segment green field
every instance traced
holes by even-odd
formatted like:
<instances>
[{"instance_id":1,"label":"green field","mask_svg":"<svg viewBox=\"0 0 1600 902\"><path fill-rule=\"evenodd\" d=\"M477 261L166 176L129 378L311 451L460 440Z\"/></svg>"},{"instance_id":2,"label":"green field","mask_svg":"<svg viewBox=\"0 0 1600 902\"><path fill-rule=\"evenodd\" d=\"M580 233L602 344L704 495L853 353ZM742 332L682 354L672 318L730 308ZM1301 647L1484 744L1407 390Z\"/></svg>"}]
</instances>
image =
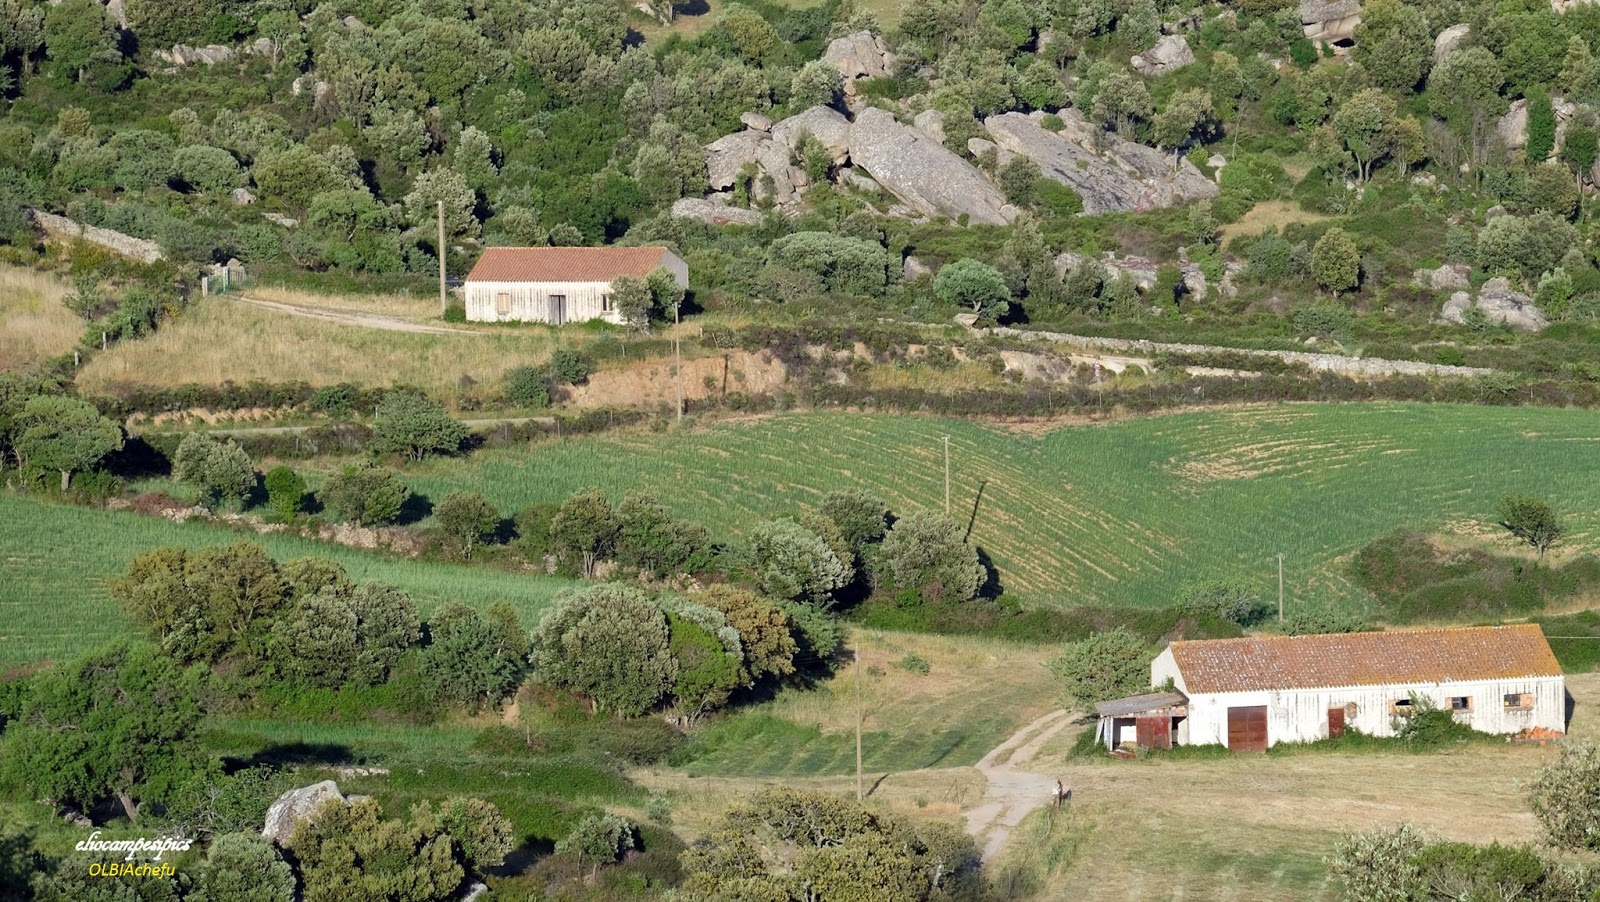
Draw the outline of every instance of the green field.
<instances>
[{"instance_id":1,"label":"green field","mask_svg":"<svg viewBox=\"0 0 1600 902\"><path fill-rule=\"evenodd\" d=\"M412 594L424 615L445 602L459 601L481 608L502 600L514 605L531 628L538 613L567 582L561 580L465 566L415 562L287 536L246 534L197 524L181 524L150 516L46 504L0 493L0 663L63 658L92 648L131 626L109 594L108 580L123 573L134 555L164 546L203 547L247 539L260 542L279 560L315 555L338 561L359 581L380 581L400 586Z\"/></svg>"},{"instance_id":2,"label":"green field","mask_svg":"<svg viewBox=\"0 0 1600 902\"><path fill-rule=\"evenodd\" d=\"M1005 588L1039 604L1163 605L1185 580L1215 575L1247 575L1275 588L1276 553L1283 552L1290 600L1358 607L1365 603L1341 560L1373 538L1398 527L1467 532L1493 531L1489 521L1500 495L1517 491L1546 496L1563 512L1571 532L1565 548L1593 548L1600 524L1600 412L1430 405L1321 405L1301 404L1170 415L1031 435L968 422L919 417L808 413L716 425L681 435L651 434L584 439L431 462L406 473L412 488L437 500L455 488L481 489L508 514L531 502L559 500L582 486L601 486L616 497L632 487L655 493L682 515L705 523L719 539L736 538L758 520L811 508L828 490L856 487L880 492L897 512L943 505L942 435L951 436L953 509L968 517L979 485L984 487L972 534L996 562Z\"/></svg>"}]
</instances>

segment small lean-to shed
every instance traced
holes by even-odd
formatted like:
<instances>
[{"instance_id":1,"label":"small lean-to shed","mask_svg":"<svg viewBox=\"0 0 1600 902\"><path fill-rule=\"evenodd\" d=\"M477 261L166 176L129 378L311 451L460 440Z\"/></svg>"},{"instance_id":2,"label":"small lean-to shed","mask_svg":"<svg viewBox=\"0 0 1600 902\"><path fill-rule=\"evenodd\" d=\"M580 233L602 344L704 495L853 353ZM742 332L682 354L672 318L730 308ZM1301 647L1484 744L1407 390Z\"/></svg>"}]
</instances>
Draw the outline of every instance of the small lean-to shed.
<instances>
[{"instance_id":1,"label":"small lean-to shed","mask_svg":"<svg viewBox=\"0 0 1600 902\"><path fill-rule=\"evenodd\" d=\"M1179 727L1187 716L1187 698L1179 692L1152 692L1098 703L1094 706L1098 718L1096 740L1110 751L1129 744L1141 748L1171 748Z\"/></svg>"},{"instance_id":2,"label":"small lean-to shed","mask_svg":"<svg viewBox=\"0 0 1600 902\"><path fill-rule=\"evenodd\" d=\"M1393 736L1396 720L1411 713L1415 698L1424 698L1474 729L1494 734L1515 734L1535 729L1564 734L1567 702L1563 672L1538 624L1508 626L1422 629L1307 636L1267 636L1236 639L1173 642L1152 663L1152 684L1171 684L1188 698L1187 717L1175 726L1175 742L1194 745L1219 744L1237 750L1261 750L1280 742L1307 742L1336 736L1349 727L1374 736Z\"/></svg>"},{"instance_id":3,"label":"small lean-to shed","mask_svg":"<svg viewBox=\"0 0 1600 902\"><path fill-rule=\"evenodd\" d=\"M464 287L466 318L476 322L542 322L556 325L598 319L620 323L621 318L612 301L613 282L622 275L643 279L659 268L669 272L680 287L688 286L688 267L684 261L665 247L495 247L486 249L466 279Z\"/></svg>"}]
</instances>

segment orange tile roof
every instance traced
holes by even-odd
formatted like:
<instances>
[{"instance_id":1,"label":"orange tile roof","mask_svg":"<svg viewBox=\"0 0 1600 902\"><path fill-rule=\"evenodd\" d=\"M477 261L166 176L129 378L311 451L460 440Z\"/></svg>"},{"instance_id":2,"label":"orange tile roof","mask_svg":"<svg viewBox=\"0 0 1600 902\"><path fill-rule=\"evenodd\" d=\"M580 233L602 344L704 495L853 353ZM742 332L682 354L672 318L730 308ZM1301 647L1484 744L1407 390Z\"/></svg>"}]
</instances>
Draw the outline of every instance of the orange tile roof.
<instances>
[{"instance_id":1,"label":"orange tile roof","mask_svg":"<svg viewBox=\"0 0 1600 902\"><path fill-rule=\"evenodd\" d=\"M1171 642L1171 651L1189 693L1227 692L1420 683L1562 675L1562 670L1538 624L1508 626L1404 630L1290 637L1253 637L1238 639L1179 641Z\"/></svg>"},{"instance_id":2,"label":"orange tile roof","mask_svg":"<svg viewBox=\"0 0 1600 902\"><path fill-rule=\"evenodd\" d=\"M607 282L624 275L643 278L660 265L668 249L658 247L493 247L486 249L465 281L472 282Z\"/></svg>"}]
</instances>

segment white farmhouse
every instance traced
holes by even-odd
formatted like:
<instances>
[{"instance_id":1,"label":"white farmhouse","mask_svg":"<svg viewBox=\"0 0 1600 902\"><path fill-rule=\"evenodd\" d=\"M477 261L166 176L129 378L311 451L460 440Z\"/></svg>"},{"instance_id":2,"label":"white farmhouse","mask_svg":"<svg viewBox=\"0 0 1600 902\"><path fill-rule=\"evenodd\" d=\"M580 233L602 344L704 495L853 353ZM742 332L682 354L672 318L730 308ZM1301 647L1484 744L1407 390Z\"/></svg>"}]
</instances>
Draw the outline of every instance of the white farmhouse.
<instances>
[{"instance_id":1,"label":"white farmhouse","mask_svg":"<svg viewBox=\"0 0 1600 902\"><path fill-rule=\"evenodd\" d=\"M556 325L596 319L622 322L612 300L612 283L622 275L643 279L659 268L671 273L680 288L688 285L688 264L665 247L495 247L486 249L464 282L466 319L478 322L542 322Z\"/></svg>"},{"instance_id":2,"label":"white farmhouse","mask_svg":"<svg viewBox=\"0 0 1600 902\"><path fill-rule=\"evenodd\" d=\"M1563 673L1538 624L1508 626L1406 630L1343 634L1173 642L1152 663L1152 684L1172 687L1187 700L1180 706L1176 698L1150 698L1152 711L1116 711L1123 717L1160 717L1168 724L1144 724L1139 738L1169 733L1174 744L1221 744L1236 750L1260 750L1280 742L1307 742L1336 736L1349 727L1374 736L1393 736L1395 719L1410 712L1414 696L1430 700L1476 730L1500 735L1535 730L1565 733L1567 705ZM1120 723L1106 723L1111 744L1121 740Z\"/></svg>"}]
</instances>

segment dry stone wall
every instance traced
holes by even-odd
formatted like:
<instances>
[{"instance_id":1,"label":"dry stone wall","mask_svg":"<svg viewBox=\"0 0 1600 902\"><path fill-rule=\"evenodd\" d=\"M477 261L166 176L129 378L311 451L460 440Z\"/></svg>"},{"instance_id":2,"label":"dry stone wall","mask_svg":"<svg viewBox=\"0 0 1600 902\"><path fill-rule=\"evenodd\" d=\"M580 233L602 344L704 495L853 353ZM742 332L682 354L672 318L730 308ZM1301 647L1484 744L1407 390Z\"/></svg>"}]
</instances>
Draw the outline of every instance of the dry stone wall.
<instances>
[{"instance_id":1,"label":"dry stone wall","mask_svg":"<svg viewBox=\"0 0 1600 902\"><path fill-rule=\"evenodd\" d=\"M108 249L118 254L148 264L164 260L164 254L155 242L136 238L112 230L81 224L67 218L37 210L30 210L33 220L48 238L59 240L82 240Z\"/></svg>"}]
</instances>

